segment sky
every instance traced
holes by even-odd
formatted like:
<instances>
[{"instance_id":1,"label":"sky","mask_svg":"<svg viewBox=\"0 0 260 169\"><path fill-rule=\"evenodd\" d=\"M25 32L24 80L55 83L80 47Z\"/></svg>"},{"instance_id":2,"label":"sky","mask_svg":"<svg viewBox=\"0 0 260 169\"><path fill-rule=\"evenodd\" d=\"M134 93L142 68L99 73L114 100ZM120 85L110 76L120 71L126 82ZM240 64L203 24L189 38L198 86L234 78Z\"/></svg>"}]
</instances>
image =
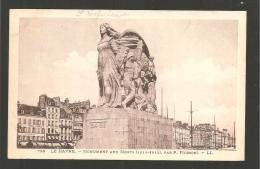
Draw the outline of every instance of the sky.
<instances>
[{"instance_id":1,"label":"sky","mask_svg":"<svg viewBox=\"0 0 260 169\"><path fill-rule=\"evenodd\" d=\"M161 103L161 88L163 88L164 111L168 105L169 117L174 117L174 104L175 106L175 118L184 122L190 122L190 101L192 101L194 110L193 123L197 124L202 123L213 123L215 117L217 126L231 130L236 117L237 63L237 45L238 41L237 36L238 32L237 28L238 24L236 20L179 20L159 19L155 20L151 19L131 19L67 18L24 18L20 20L19 35L19 101L24 104L37 105L39 95L46 94L51 97L60 96L62 100L68 97L70 102L81 101L89 99L92 104L96 104L98 97L98 84L96 75L98 54L97 51L97 44L100 39L99 29L99 25L105 22L110 24L110 26L119 32L129 29L137 31L144 39L149 49L150 54L154 56L157 75L156 90L157 88L157 105L160 115Z\"/></svg>"}]
</instances>

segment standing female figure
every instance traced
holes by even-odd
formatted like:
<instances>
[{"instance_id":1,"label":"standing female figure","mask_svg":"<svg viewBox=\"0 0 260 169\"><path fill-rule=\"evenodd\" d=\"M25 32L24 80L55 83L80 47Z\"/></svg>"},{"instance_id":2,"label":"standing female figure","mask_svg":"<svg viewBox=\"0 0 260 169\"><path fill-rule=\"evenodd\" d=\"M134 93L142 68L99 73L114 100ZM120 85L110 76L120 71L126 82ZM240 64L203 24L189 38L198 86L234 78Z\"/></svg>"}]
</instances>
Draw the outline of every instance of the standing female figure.
<instances>
[{"instance_id":1,"label":"standing female figure","mask_svg":"<svg viewBox=\"0 0 260 169\"><path fill-rule=\"evenodd\" d=\"M99 42L97 47L98 53L98 68L97 72L99 84L99 102L98 106L113 107L121 107L121 99L120 74L118 71L118 67L115 53L116 49L116 40L119 36L119 34L106 23L105 23L100 26L100 29L101 39Z\"/></svg>"}]
</instances>

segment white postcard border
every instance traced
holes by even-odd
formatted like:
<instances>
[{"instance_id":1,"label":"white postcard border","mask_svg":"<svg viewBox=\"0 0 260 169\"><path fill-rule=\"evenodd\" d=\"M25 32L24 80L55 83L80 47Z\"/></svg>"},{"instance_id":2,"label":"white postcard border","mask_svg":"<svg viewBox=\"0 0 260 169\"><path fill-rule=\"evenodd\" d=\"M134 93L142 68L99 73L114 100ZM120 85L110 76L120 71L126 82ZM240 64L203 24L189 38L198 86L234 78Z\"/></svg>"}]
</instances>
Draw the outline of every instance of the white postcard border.
<instances>
[{"instance_id":1,"label":"white postcard border","mask_svg":"<svg viewBox=\"0 0 260 169\"><path fill-rule=\"evenodd\" d=\"M245 135L245 82L246 52L246 12L242 11L169 11L131 11L119 10L115 11L105 10L65 10L21 9L11 9L10 12L9 49L9 82L8 115L8 158L13 159L92 159L123 160L195 160L226 161L244 161ZM106 153L91 153L87 150L78 149L72 150L28 149L17 149L16 144L17 107L18 89L18 68L19 58L18 54L19 48L19 19L28 17L33 18L41 17L56 18L100 18L122 18L126 19L133 18L138 19L141 15L142 18L159 19L196 19L207 20L211 19L218 20L238 20L238 66L239 70L237 73L238 84L237 91L238 95L237 100L236 135L237 151L209 150L211 151L203 150L142 150L143 149L133 150L136 153L120 153L120 151L132 151L130 150L99 150ZM155 152L149 155L149 151ZM183 151L183 155L179 152Z\"/></svg>"}]
</instances>

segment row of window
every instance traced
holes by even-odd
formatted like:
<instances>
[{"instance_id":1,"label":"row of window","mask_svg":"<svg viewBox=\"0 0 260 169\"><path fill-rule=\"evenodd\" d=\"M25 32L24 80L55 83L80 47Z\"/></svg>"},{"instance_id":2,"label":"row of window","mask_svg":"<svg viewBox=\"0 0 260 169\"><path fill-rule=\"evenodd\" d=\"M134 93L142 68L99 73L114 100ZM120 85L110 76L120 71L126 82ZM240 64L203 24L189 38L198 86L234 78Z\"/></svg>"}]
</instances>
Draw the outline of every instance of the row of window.
<instances>
[{"instance_id":1,"label":"row of window","mask_svg":"<svg viewBox=\"0 0 260 169\"><path fill-rule=\"evenodd\" d=\"M65 120L61 120L61 125L63 125L68 126L66 125L71 126L72 124L72 122L70 121Z\"/></svg>"},{"instance_id":2,"label":"row of window","mask_svg":"<svg viewBox=\"0 0 260 169\"><path fill-rule=\"evenodd\" d=\"M44 141L45 140L44 136L24 136L18 135L18 141L30 141L28 140L37 141Z\"/></svg>"},{"instance_id":3,"label":"row of window","mask_svg":"<svg viewBox=\"0 0 260 169\"><path fill-rule=\"evenodd\" d=\"M54 114L49 114L47 116L48 119L58 119L58 115L57 114L54 116ZM61 123L62 125L71 125L71 121L67 121L67 120L61 120ZM54 118L54 117L56 117ZM65 124L64 123L65 122ZM82 121L82 120L81 120Z\"/></svg>"},{"instance_id":4,"label":"row of window","mask_svg":"<svg viewBox=\"0 0 260 169\"><path fill-rule=\"evenodd\" d=\"M54 128L48 128L47 131L48 134L58 134L58 130L56 129L55 131Z\"/></svg>"},{"instance_id":5,"label":"row of window","mask_svg":"<svg viewBox=\"0 0 260 169\"><path fill-rule=\"evenodd\" d=\"M65 128L61 128L61 134L71 134L72 132L72 130L70 129ZM53 128L48 128L47 131L48 134L58 134L58 131Z\"/></svg>"},{"instance_id":6,"label":"row of window","mask_svg":"<svg viewBox=\"0 0 260 169\"><path fill-rule=\"evenodd\" d=\"M49 119L54 119L54 114L48 114L47 117ZM58 115L56 113L55 118L56 119L58 119Z\"/></svg>"},{"instance_id":7,"label":"row of window","mask_svg":"<svg viewBox=\"0 0 260 169\"><path fill-rule=\"evenodd\" d=\"M48 120L48 126L54 126L58 127L58 121L56 121ZM66 126L72 126L72 122L70 121L66 121L65 119L65 123L62 119L61 121L61 125Z\"/></svg>"},{"instance_id":8,"label":"row of window","mask_svg":"<svg viewBox=\"0 0 260 169\"><path fill-rule=\"evenodd\" d=\"M72 140L72 137L70 136L60 136L60 140L68 140L68 141Z\"/></svg>"},{"instance_id":9,"label":"row of window","mask_svg":"<svg viewBox=\"0 0 260 169\"><path fill-rule=\"evenodd\" d=\"M73 137L74 140L78 140L82 139L82 135L74 135L74 139Z\"/></svg>"},{"instance_id":10,"label":"row of window","mask_svg":"<svg viewBox=\"0 0 260 169\"><path fill-rule=\"evenodd\" d=\"M58 113L59 109L60 108L48 107L47 106L47 111L50 112L54 112Z\"/></svg>"},{"instance_id":11,"label":"row of window","mask_svg":"<svg viewBox=\"0 0 260 169\"><path fill-rule=\"evenodd\" d=\"M21 124L36 125L44 125L44 120L26 119L27 118L21 119L23 118L18 118L18 123ZM68 120L69 121L65 120L61 120L61 124L64 125L68 125L70 126L72 122ZM54 119L54 114L50 115L49 113L47 117L50 119ZM58 119L58 117L59 116L55 115L55 119ZM75 120L78 121L83 121L81 120ZM49 126L52 124L48 124Z\"/></svg>"},{"instance_id":12,"label":"row of window","mask_svg":"<svg viewBox=\"0 0 260 169\"><path fill-rule=\"evenodd\" d=\"M63 128L61 128L61 134L64 134L62 133L67 134L71 134L71 129Z\"/></svg>"},{"instance_id":13,"label":"row of window","mask_svg":"<svg viewBox=\"0 0 260 169\"><path fill-rule=\"evenodd\" d=\"M18 132L21 133L29 133L44 134L45 133L45 129L44 128L40 128L28 127L18 127Z\"/></svg>"},{"instance_id":14,"label":"row of window","mask_svg":"<svg viewBox=\"0 0 260 169\"><path fill-rule=\"evenodd\" d=\"M58 127L58 121L54 121L48 120L48 126L54 126Z\"/></svg>"},{"instance_id":15,"label":"row of window","mask_svg":"<svg viewBox=\"0 0 260 169\"><path fill-rule=\"evenodd\" d=\"M32 119L28 119L24 118L25 119L18 118L18 123L21 124L27 124L28 122L28 125L44 125L44 120L37 120L33 119L32 121Z\"/></svg>"},{"instance_id":16,"label":"row of window","mask_svg":"<svg viewBox=\"0 0 260 169\"><path fill-rule=\"evenodd\" d=\"M18 127L18 132L21 133L30 133L43 134L45 133L45 129L43 128L27 127ZM61 134L71 134L72 130L68 128L69 129L65 128L61 128ZM54 128L48 128L47 130L49 131L46 133L53 134L58 133L57 128L55 131Z\"/></svg>"}]
</instances>

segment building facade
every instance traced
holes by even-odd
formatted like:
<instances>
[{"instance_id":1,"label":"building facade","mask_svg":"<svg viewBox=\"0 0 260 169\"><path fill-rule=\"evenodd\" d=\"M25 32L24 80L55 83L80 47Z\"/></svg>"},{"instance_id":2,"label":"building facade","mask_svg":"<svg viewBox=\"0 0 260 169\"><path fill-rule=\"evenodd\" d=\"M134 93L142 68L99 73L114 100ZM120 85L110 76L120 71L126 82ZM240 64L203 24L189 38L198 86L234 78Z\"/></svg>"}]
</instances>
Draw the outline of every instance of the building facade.
<instances>
[{"instance_id":1,"label":"building facade","mask_svg":"<svg viewBox=\"0 0 260 169\"><path fill-rule=\"evenodd\" d=\"M194 126L193 133L193 143L192 147L197 148L207 148L207 149L211 148L214 144L214 126L213 126L208 123L204 123L206 124L199 124Z\"/></svg>"},{"instance_id":2,"label":"building facade","mask_svg":"<svg viewBox=\"0 0 260 169\"><path fill-rule=\"evenodd\" d=\"M19 148L26 147L30 147L33 143L33 147L61 147L72 143L82 139L83 131L83 122L84 114L87 113L90 107L90 100L79 102L69 103L69 99L66 98L63 103L60 101L60 97L49 97L45 94L39 96L38 106L33 106L22 104L18 101L17 104L17 145ZM67 144L62 144L66 142Z\"/></svg>"},{"instance_id":3,"label":"building facade","mask_svg":"<svg viewBox=\"0 0 260 169\"><path fill-rule=\"evenodd\" d=\"M218 129L216 129L215 133L215 137L217 138L213 138L216 140L216 146L215 143L213 148L218 149L222 148L222 131L221 131Z\"/></svg>"},{"instance_id":4,"label":"building facade","mask_svg":"<svg viewBox=\"0 0 260 169\"><path fill-rule=\"evenodd\" d=\"M180 121L176 121L173 125L173 140L175 144L172 145L176 145L176 148L189 148L190 146L191 140L190 142L191 138L190 131L190 126L189 128L188 123L183 123Z\"/></svg>"},{"instance_id":5,"label":"building facade","mask_svg":"<svg viewBox=\"0 0 260 169\"><path fill-rule=\"evenodd\" d=\"M61 107L60 118L60 126L59 124L60 130L60 134L59 139L60 141L71 142L72 140L72 113L68 112L67 112L62 108Z\"/></svg>"},{"instance_id":6,"label":"building facade","mask_svg":"<svg viewBox=\"0 0 260 169\"><path fill-rule=\"evenodd\" d=\"M90 101L88 100L84 101L80 101L72 103L71 104L68 98L67 98L62 102L60 98L61 97L54 97L52 98L55 103L55 105L60 107L60 109L62 112L60 115L60 134L59 140L64 141L64 140L69 141L76 141L80 140L83 136L83 122L84 114L87 113L90 108ZM66 125L65 122L69 122ZM65 131L66 128L66 133Z\"/></svg>"},{"instance_id":7,"label":"building facade","mask_svg":"<svg viewBox=\"0 0 260 169\"><path fill-rule=\"evenodd\" d=\"M88 99L87 101L72 103L70 107L70 108L72 112L73 127L72 130L73 139L74 141L78 141L78 140L82 139L83 135L83 126L84 114L87 113L90 107L90 102Z\"/></svg>"},{"instance_id":8,"label":"building facade","mask_svg":"<svg viewBox=\"0 0 260 169\"><path fill-rule=\"evenodd\" d=\"M39 95L39 100L38 105L40 109L46 112L46 123L47 121L46 128L46 141L50 141L55 142L59 141L59 134L60 134L59 130L60 112L60 108L54 100L46 95L41 95L40 97Z\"/></svg>"},{"instance_id":9,"label":"building facade","mask_svg":"<svg viewBox=\"0 0 260 169\"><path fill-rule=\"evenodd\" d=\"M17 142L27 141L31 140L32 141L43 141L45 140L46 124L46 112L37 107L18 103L17 107L18 109L18 114L17 134Z\"/></svg>"}]
</instances>

